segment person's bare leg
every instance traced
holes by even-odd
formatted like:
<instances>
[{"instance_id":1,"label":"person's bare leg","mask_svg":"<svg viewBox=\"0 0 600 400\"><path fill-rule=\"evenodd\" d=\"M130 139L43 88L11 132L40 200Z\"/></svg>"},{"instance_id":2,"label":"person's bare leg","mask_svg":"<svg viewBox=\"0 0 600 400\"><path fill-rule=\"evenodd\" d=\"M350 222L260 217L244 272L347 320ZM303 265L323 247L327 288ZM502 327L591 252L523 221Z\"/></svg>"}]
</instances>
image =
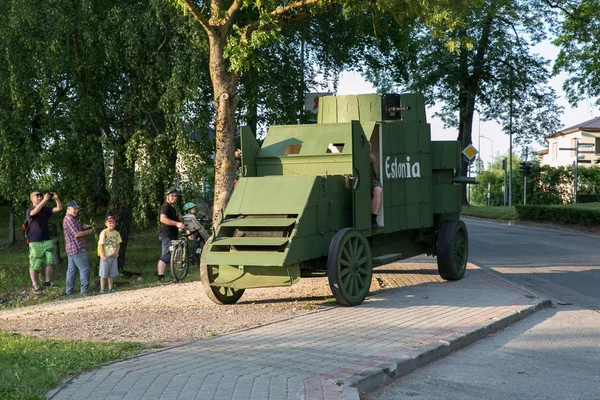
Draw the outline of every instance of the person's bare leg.
<instances>
[{"instance_id":1,"label":"person's bare leg","mask_svg":"<svg viewBox=\"0 0 600 400\"><path fill-rule=\"evenodd\" d=\"M105 290L105 284L106 278L100 278L100 290L103 291Z\"/></svg>"},{"instance_id":2,"label":"person's bare leg","mask_svg":"<svg viewBox=\"0 0 600 400\"><path fill-rule=\"evenodd\" d=\"M38 271L35 271L30 269L29 272L32 283L33 286L38 285L38 279L37 275Z\"/></svg>"},{"instance_id":3,"label":"person's bare leg","mask_svg":"<svg viewBox=\"0 0 600 400\"><path fill-rule=\"evenodd\" d=\"M166 269L166 263L161 260L159 260L157 266L157 272L159 276L164 276Z\"/></svg>"},{"instance_id":4,"label":"person's bare leg","mask_svg":"<svg viewBox=\"0 0 600 400\"><path fill-rule=\"evenodd\" d=\"M113 277L109 277L107 278L108 280L108 286L109 290L112 290L113 288L114 281Z\"/></svg>"},{"instance_id":5,"label":"person's bare leg","mask_svg":"<svg viewBox=\"0 0 600 400\"><path fill-rule=\"evenodd\" d=\"M45 269L45 282L50 282L53 270L53 266L51 265L47 265Z\"/></svg>"},{"instance_id":6,"label":"person's bare leg","mask_svg":"<svg viewBox=\"0 0 600 400\"><path fill-rule=\"evenodd\" d=\"M372 191L373 197L372 195L371 206L372 214L379 214L380 208L381 210L382 200L382 188L380 187L374 187Z\"/></svg>"}]
</instances>

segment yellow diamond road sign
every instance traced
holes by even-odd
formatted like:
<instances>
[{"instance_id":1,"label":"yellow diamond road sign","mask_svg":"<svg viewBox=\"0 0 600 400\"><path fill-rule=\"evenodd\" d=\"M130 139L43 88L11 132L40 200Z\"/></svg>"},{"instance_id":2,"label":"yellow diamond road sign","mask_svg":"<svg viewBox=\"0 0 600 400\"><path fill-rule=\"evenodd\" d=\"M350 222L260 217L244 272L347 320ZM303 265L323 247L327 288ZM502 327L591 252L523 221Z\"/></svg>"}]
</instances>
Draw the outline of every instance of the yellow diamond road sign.
<instances>
[{"instance_id":1,"label":"yellow diamond road sign","mask_svg":"<svg viewBox=\"0 0 600 400\"><path fill-rule=\"evenodd\" d=\"M470 144L462 151L462 154L469 160L467 161L472 161L478 153L478 151L475 147Z\"/></svg>"}]
</instances>

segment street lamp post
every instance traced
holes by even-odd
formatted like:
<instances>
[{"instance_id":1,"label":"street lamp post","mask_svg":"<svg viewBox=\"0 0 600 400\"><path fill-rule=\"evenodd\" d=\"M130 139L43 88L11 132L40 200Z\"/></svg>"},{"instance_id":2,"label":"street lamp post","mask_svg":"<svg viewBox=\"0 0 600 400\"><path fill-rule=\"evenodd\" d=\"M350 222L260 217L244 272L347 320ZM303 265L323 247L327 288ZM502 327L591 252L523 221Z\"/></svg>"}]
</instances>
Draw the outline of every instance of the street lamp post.
<instances>
[{"instance_id":1,"label":"street lamp post","mask_svg":"<svg viewBox=\"0 0 600 400\"><path fill-rule=\"evenodd\" d=\"M487 137L483 135L479 135L480 140L481 138L486 139L490 141L492 154L491 153L490 169L492 169L493 158L494 152L493 140L492 139Z\"/></svg>"}]
</instances>

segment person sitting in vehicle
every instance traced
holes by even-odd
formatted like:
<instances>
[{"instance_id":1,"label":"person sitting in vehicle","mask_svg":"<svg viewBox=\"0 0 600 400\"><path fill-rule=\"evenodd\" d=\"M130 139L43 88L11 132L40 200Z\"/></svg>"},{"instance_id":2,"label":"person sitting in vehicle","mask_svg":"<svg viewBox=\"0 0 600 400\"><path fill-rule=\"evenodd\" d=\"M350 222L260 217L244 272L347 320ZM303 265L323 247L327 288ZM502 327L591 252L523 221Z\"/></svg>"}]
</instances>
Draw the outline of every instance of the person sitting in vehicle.
<instances>
[{"instance_id":1,"label":"person sitting in vehicle","mask_svg":"<svg viewBox=\"0 0 600 400\"><path fill-rule=\"evenodd\" d=\"M379 213L382 205L383 193L382 185L377 175L375 170L374 165L377 161L376 157L372 151L370 153L370 172L371 194L371 211L372 229L378 229L382 227L378 225L377 218ZM371 145L369 142L370 149L371 151Z\"/></svg>"}]
</instances>

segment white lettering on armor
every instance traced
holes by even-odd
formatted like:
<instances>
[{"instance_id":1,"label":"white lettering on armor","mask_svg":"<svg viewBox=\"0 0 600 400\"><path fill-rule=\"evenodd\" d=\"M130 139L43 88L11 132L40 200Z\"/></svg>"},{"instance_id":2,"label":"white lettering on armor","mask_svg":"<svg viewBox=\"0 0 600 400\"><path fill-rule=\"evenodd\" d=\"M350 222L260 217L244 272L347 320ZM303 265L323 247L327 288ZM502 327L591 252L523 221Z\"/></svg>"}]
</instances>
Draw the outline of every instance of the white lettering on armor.
<instances>
[{"instance_id":1,"label":"white lettering on armor","mask_svg":"<svg viewBox=\"0 0 600 400\"><path fill-rule=\"evenodd\" d=\"M397 157L392 160L390 156L387 156L385 162L385 173L387 179L398 179L419 178L421 177L420 168L420 162L415 162L411 164L410 160L410 156L406 156L406 162L398 161Z\"/></svg>"}]
</instances>

